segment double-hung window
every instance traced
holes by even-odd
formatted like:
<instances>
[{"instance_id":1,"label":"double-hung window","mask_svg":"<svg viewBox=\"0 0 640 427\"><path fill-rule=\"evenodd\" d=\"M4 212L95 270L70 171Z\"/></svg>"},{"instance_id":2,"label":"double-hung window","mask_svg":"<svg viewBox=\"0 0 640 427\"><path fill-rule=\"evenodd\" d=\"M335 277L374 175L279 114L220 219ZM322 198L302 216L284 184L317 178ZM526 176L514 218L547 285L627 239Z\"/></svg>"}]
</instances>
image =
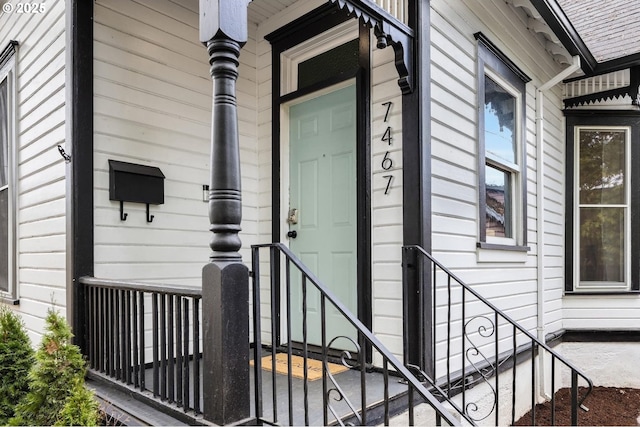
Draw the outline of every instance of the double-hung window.
<instances>
[{"instance_id":1,"label":"double-hung window","mask_svg":"<svg viewBox=\"0 0 640 427\"><path fill-rule=\"evenodd\" d=\"M638 118L621 113L617 118L615 112L609 111L591 115L582 114L568 115L567 122L567 235L566 280L566 290L570 292L623 292L639 290L640 246L640 220L637 214L640 201L640 191L638 187L640 172L631 166L640 155L638 147L633 141L637 139L640 126Z\"/></svg>"},{"instance_id":2,"label":"double-hung window","mask_svg":"<svg viewBox=\"0 0 640 427\"><path fill-rule=\"evenodd\" d=\"M14 166L15 148L14 144L15 138L14 124L15 120L15 64L14 53L16 44L12 41L0 54L0 300L12 300L16 298L15 249L15 185Z\"/></svg>"},{"instance_id":3,"label":"double-hung window","mask_svg":"<svg viewBox=\"0 0 640 427\"><path fill-rule=\"evenodd\" d=\"M576 132L577 187L576 232L577 271L579 278L577 285L578 289L591 288L627 289L629 262L628 238L629 224L629 176L628 172L629 129L619 128L577 127Z\"/></svg>"},{"instance_id":4,"label":"double-hung window","mask_svg":"<svg viewBox=\"0 0 640 427\"><path fill-rule=\"evenodd\" d=\"M526 250L526 185L525 144L525 86L530 79L501 52L479 32L478 35L478 104L479 132L478 136L479 198L480 213L479 248Z\"/></svg>"}]
</instances>

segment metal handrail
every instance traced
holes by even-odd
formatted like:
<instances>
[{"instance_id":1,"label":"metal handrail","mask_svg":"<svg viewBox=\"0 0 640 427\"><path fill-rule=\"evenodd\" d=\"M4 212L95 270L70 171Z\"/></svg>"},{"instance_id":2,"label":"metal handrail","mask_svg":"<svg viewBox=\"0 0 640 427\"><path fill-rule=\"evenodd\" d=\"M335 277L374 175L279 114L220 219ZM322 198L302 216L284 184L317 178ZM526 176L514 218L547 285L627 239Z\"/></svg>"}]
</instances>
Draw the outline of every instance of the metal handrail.
<instances>
[{"instance_id":1,"label":"metal handrail","mask_svg":"<svg viewBox=\"0 0 640 427\"><path fill-rule=\"evenodd\" d=\"M99 278L88 276L83 276L79 278L79 282L85 285L98 286L103 288L147 292L151 292L161 294L169 294L187 297L202 297L202 289L199 287L180 287L159 283L140 282L134 281L119 280Z\"/></svg>"},{"instance_id":2,"label":"metal handrail","mask_svg":"<svg viewBox=\"0 0 640 427\"><path fill-rule=\"evenodd\" d=\"M449 291L449 307L451 303L451 281L457 282L462 288L491 310L496 320L494 327L497 331L498 325L498 316L508 323L514 329L530 340L532 346L531 350L534 357L536 347L542 348L552 356L552 389L555 389L555 361L557 360L571 370L572 407L571 414L572 425L577 425L577 408L585 409L583 403L593 389L593 384L586 374L523 327L508 315L473 289L421 247L417 245L408 245L403 247L403 251L413 250L423 257L427 259L436 267L446 274ZM499 365L511 356L498 354L496 342L495 367L494 373L497 377ZM582 378L588 385L587 390L583 397L578 400L578 377ZM514 346L513 350L514 368L513 399L515 399L515 367L518 348L515 344L515 331L514 333ZM552 425L555 421L555 410L553 394L556 390L552 390ZM462 372L463 378L462 392L468 385L465 379L466 372L463 368ZM435 296L436 286L436 271L434 267L433 276L433 290ZM535 424L535 402L532 402L532 424ZM450 387L450 372L448 372L446 381ZM433 307L437 307L437 302L434 297ZM432 379L427 380L435 385L436 381ZM463 402L463 411L467 412ZM484 318L491 318L491 313ZM448 323L452 322L449 314ZM464 307L462 320L464 323ZM466 351L463 344L462 352ZM465 300L463 295L462 305ZM433 325L434 331L437 325ZM496 407L496 419L497 417L497 405ZM535 369L534 364L531 369ZM448 396L444 397L449 400Z\"/></svg>"},{"instance_id":3,"label":"metal handrail","mask_svg":"<svg viewBox=\"0 0 640 427\"><path fill-rule=\"evenodd\" d=\"M382 343L320 280L316 275L312 272L284 245L280 243L253 245L252 249L254 292L254 299L253 304L254 316L255 376L257 381L256 388L256 415L259 420L264 421L262 412L260 372L261 364L260 360L261 342L260 307L260 272L259 251L262 247L271 249L272 258L275 252L282 254L287 265L287 281L289 281L289 265L293 264L302 275L304 282L310 282L321 295L324 307L326 300L336 308L342 315L358 332L359 337L367 344L371 345L383 358L383 368L386 380L388 381L388 366L392 367L399 376L407 382L409 389L409 423L413 424L413 408L412 404L414 391L436 411L438 417L445 420L449 425L459 425L460 423L427 389ZM388 406L385 406L385 425L389 422ZM327 346L323 345L323 358L326 363ZM323 377L326 382L326 369L323 369ZM337 422L342 423L341 419L335 414ZM271 269L274 269L273 259L271 260ZM325 425L328 420L325 412ZM344 361L347 366L351 367L348 362ZM291 347L287 350L291 355ZM366 410L363 404L362 412ZM362 367L363 375L366 370ZM364 352L364 346L360 347ZM308 417L305 420L308 425ZM290 422L294 422L290 417Z\"/></svg>"}]
</instances>

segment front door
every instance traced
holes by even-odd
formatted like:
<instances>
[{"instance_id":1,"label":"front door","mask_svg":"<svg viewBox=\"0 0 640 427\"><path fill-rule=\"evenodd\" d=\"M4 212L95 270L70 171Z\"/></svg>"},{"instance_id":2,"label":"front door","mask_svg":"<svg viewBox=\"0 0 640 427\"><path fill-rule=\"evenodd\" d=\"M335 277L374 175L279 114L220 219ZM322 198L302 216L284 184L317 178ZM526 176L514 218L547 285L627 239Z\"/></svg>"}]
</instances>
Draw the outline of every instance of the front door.
<instances>
[{"instance_id":1,"label":"front door","mask_svg":"<svg viewBox=\"0 0 640 427\"><path fill-rule=\"evenodd\" d=\"M355 84L335 88L289 107L290 194L289 204L292 214L288 229L297 236L289 239L289 247L301 260L337 297L353 314L357 316L357 205L356 182L356 147L357 131L356 90ZM320 296L309 283L307 297L308 344L322 344ZM337 336L355 337L355 330L336 309L327 303L326 313L327 343ZM292 340L302 342L302 298L299 278L294 278L292 289Z\"/></svg>"}]
</instances>

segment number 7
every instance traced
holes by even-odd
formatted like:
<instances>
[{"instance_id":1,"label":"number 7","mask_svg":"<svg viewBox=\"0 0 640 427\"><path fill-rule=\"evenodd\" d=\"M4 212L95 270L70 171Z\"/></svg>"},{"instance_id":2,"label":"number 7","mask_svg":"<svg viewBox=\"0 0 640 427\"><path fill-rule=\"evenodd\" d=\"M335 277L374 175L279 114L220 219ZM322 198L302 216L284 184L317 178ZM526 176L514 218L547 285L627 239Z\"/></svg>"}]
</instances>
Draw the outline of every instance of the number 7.
<instances>
[{"instance_id":1,"label":"number 7","mask_svg":"<svg viewBox=\"0 0 640 427\"><path fill-rule=\"evenodd\" d=\"M391 183L393 179L393 175L384 175L383 178L387 178L388 180L385 190L384 194L387 195L389 194Z\"/></svg>"},{"instance_id":2,"label":"number 7","mask_svg":"<svg viewBox=\"0 0 640 427\"><path fill-rule=\"evenodd\" d=\"M389 101L387 102L382 103L383 106L386 106L386 110L383 122L387 122L390 111L390 109L393 104L393 102Z\"/></svg>"}]
</instances>

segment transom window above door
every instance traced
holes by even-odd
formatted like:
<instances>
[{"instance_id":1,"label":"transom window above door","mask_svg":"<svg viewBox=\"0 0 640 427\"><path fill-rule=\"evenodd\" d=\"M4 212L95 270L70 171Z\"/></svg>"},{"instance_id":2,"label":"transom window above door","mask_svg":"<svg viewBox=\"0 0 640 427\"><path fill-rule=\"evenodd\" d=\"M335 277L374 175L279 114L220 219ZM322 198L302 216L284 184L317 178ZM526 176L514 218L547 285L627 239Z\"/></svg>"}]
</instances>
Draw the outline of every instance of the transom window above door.
<instances>
[{"instance_id":1,"label":"transom window above door","mask_svg":"<svg viewBox=\"0 0 640 427\"><path fill-rule=\"evenodd\" d=\"M349 20L280 53L281 70L280 95L286 95L310 87L334 77L338 77L350 69L355 74L359 67L359 29L356 20Z\"/></svg>"}]
</instances>

